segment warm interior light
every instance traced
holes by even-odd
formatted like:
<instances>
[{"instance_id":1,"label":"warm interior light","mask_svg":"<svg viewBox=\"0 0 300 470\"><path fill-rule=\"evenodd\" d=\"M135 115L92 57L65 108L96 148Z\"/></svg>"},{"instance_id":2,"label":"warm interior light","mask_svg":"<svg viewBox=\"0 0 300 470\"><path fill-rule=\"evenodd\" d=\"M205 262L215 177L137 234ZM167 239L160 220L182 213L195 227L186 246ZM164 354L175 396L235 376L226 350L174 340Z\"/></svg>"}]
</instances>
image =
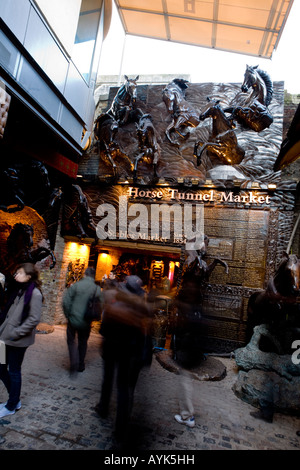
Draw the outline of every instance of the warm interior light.
<instances>
[{"instance_id":1,"label":"warm interior light","mask_svg":"<svg viewBox=\"0 0 300 470\"><path fill-rule=\"evenodd\" d=\"M172 261L170 261L169 266L169 271L168 278L170 281L171 285L172 285L174 278L175 263Z\"/></svg>"},{"instance_id":2,"label":"warm interior light","mask_svg":"<svg viewBox=\"0 0 300 470\"><path fill-rule=\"evenodd\" d=\"M168 185L167 181L163 178L159 178L157 185L163 186L167 186Z\"/></svg>"}]
</instances>

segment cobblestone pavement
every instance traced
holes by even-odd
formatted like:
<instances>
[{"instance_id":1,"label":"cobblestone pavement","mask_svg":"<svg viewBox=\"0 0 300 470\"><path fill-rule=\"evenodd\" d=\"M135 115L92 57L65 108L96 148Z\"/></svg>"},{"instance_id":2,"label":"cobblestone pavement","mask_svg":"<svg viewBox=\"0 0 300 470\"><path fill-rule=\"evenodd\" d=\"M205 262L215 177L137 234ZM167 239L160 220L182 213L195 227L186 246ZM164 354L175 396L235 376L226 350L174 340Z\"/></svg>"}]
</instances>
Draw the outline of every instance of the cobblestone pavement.
<instances>
[{"instance_id":1,"label":"cobblestone pavement","mask_svg":"<svg viewBox=\"0 0 300 470\"><path fill-rule=\"evenodd\" d=\"M102 421L94 410L94 405L98 402L102 371L102 362L99 352L101 337L93 332L90 338L85 371L71 378L68 371L68 354L66 342L66 332L64 326L57 326L51 334L37 334L35 344L29 348L26 354L23 367L22 408L14 415L0 419L0 450L113 450L113 433L116 403L115 394L113 397L110 418ZM137 451L165 451L170 452L192 450L300 450L300 438L296 433L300 428L300 418L275 413L273 424L257 420L248 414L255 409L236 397L232 391L232 386L236 379L236 367L233 359L220 359L227 367L227 376L222 381L195 381L196 397L195 401L196 415L196 426L191 429L177 423L174 419L174 414L178 412L177 403L177 388L178 376L162 367L158 361L154 358L150 369L143 370L136 389L130 437L133 449ZM1 382L0 387L0 401L6 400L6 392Z\"/></svg>"}]
</instances>

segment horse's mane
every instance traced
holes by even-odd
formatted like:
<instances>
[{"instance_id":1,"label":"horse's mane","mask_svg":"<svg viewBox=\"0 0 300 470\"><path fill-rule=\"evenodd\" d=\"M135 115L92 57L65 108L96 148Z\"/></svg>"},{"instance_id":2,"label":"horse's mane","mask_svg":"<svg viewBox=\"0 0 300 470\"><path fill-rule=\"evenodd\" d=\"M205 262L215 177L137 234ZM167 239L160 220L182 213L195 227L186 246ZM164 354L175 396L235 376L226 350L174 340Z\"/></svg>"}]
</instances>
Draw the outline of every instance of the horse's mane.
<instances>
[{"instance_id":1,"label":"horse's mane","mask_svg":"<svg viewBox=\"0 0 300 470\"><path fill-rule=\"evenodd\" d=\"M173 83L174 83L180 87L183 91L187 89L188 87L187 82L188 84L188 81L184 79L176 78L174 80L173 78Z\"/></svg>"},{"instance_id":2,"label":"horse's mane","mask_svg":"<svg viewBox=\"0 0 300 470\"><path fill-rule=\"evenodd\" d=\"M265 105L268 106L271 102L273 94L273 84L271 79L268 73L260 69L256 69L257 74L258 73L265 83L267 91L266 101Z\"/></svg>"},{"instance_id":3,"label":"horse's mane","mask_svg":"<svg viewBox=\"0 0 300 470\"><path fill-rule=\"evenodd\" d=\"M185 98L185 91L187 87L188 86L181 82L184 82L184 80L180 79L175 79L167 85L163 90L163 96L167 91L171 91L176 97L178 103L179 102L183 99L181 98Z\"/></svg>"}]
</instances>

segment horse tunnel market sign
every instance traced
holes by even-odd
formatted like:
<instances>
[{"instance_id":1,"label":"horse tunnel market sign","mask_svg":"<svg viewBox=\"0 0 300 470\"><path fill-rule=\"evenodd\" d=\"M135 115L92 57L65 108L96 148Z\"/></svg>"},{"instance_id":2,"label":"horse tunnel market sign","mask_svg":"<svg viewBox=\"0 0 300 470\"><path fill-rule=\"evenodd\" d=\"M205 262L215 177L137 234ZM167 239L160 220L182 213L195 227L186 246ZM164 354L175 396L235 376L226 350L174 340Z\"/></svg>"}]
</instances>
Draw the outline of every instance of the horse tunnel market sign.
<instances>
[{"instance_id":1,"label":"horse tunnel market sign","mask_svg":"<svg viewBox=\"0 0 300 470\"><path fill-rule=\"evenodd\" d=\"M99 240L111 239L148 241L167 244L184 244L186 250L197 250L203 244L205 212L209 206L221 209L223 207L264 209L271 205L271 198L269 194L250 191L246 192L226 191L218 191L214 189L196 191L188 190L184 191L168 187L162 188L142 189L138 187L128 187L119 197L115 204L103 203L97 207L96 215L99 219L97 226L97 236Z\"/></svg>"},{"instance_id":2,"label":"horse tunnel market sign","mask_svg":"<svg viewBox=\"0 0 300 470\"><path fill-rule=\"evenodd\" d=\"M161 190L152 190L150 189L146 190L132 187L128 187L128 197L135 199L166 199L180 201L195 201L206 202L229 203L256 204L260 205L265 204L269 205L271 202L270 195L262 194L252 191L246 192L239 194L233 191L217 191L212 189L208 191L187 192L183 192L177 189L168 188L167 193Z\"/></svg>"}]
</instances>

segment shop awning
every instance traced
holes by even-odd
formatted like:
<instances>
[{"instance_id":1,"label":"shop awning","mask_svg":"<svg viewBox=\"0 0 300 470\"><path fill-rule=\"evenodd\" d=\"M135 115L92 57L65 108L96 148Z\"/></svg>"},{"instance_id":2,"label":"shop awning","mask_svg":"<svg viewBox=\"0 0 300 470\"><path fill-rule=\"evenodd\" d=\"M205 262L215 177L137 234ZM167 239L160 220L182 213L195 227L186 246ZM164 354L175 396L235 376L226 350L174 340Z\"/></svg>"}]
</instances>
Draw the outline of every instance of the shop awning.
<instances>
[{"instance_id":1,"label":"shop awning","mask_svg":"<svg viewBox=\"0 0 300 470\"><path fill-rule=\"evenodd\" d=\"M276 48L294 0L143 0L115 0L124 29L126 34L175 42L262 57L271 58L273 52Z\"/></svg>"}]
</instances>

